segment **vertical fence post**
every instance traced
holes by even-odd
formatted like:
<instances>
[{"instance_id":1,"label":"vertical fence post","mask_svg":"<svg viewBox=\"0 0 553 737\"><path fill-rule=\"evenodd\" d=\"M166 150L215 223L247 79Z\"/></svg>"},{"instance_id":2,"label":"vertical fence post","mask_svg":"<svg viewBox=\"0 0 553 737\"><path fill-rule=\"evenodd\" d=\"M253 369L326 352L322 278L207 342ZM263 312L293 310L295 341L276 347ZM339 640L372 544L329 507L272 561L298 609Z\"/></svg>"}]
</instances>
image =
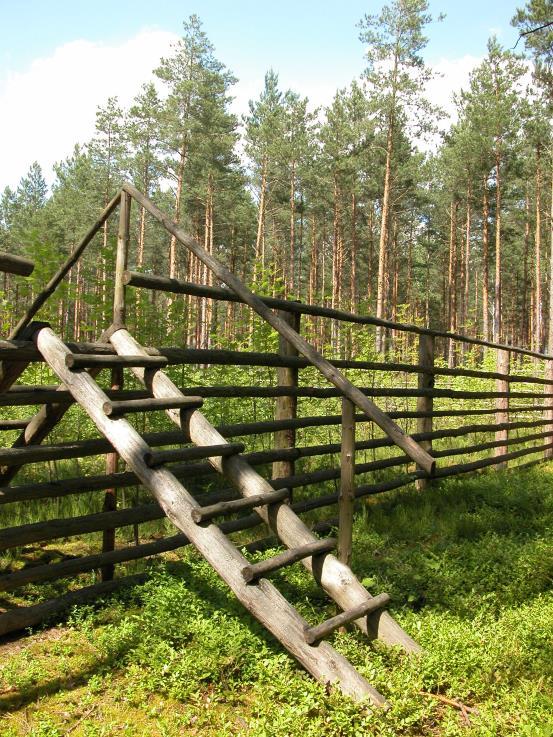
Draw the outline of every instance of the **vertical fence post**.
<instances>
[{"instance_id":1,"label":"vertical fence post","mask_svg":"<svg viewBox=\"0 0 553 737\"><path fill-rule=\"evenodd\" d=\"M113 315L113 325L119 327L124 326L126 317L125 300L125 287L123 283L123 273L127 267L130 227L130 213L131 197L125 192L121 192L115 272ZM114 511L117 507L116 488L110 488L105 491L103 506L103 511ZM103 531L102 552L108 552L115 549L115 529L108 529ZM119 458L116 452L106 453L106 474L118 473L119 468ZM120 391L123 387L123 370L119 368L113 368L111 376L111 389ZM114 575L114 564L108 564L101 567L101 577L103 581L112 580Z\"/></svg>"},{"instance_id":2,"label":"vertical fence post","mask_svg":"<svg viewBox=\"0 0 553 737\"><path fill-rule=\"evenodd\" d=\"M507 423L509 419L509 415L508 411L509 405L509 397L498 397L496 400L496 420L497 424ZM510 368L510 351L503 349L498 349L497 354L497 372L503 374L509 374ZM509 392L509 382L504 379L496 379L496 388L498 392ZM508 437L508 430L497 430L495 436L496 441L507 441ZM496 457L507 453L507 445L500 445L494 449ZM496 465L498 469L507 469L507 462L503 462Z\"/></svg>"},{"instance_id":3,"label":"vertical fence post","mask_svg":"<svg viewBox=\"0 0 553 737\"><path fill-rule=\"evenodd\" d=\"M339 499L338 555L339 560L347 565L350 564L352 548L352 531L355 494L355 405L347 398L343 396L342 401L341 441L341 469Z\"/></svg>"},{"instance_id":4,"label":"vertical fence post","mask_svg":"<svg viewBox=\"0 0 553 737\"><path fill-rule=\"evenodd\" d=\"M282 420L295 419L297 415L297 396L283 396L276 399L275 420ZM277 430L274 434L274 444L276 450L294 448L296 441L296 429ZM278 386L298 387L298 368L278 367L277 372ZM295 460L274 461L272 474L273 478L279 478L295 474ZM298 357L298 352L283 336L279 336L279 355L283 357ZM300 330L300 314L280 311L279 316L298 333Z\"/></svg>"},{"instance_id":5,"label":"vertical fence post","mask_svg":"<svg viewBox=\"0 0 553 737\"><path fill-rule=\"evenodd\" d=\"M551 424L546 425L545 431L551 434L547 439L547 442L553 442L553 409L549 409L549 407L553 407L553 383L551 384L546 384L544 390L544 401L546 405L546 408L544 412L544 419L549 421ZM553 360L545 360L545 378L548 380L553 382ZM544 459L553 459L553 448L549 448L544 451Z\"/></svg>"},{"instance_id":6,"label":"vertical fence post","mask_svg":"<svg viewBox=\"0 0 553 737\"><path fill-rule=\"evenodd\" d=\"M130 232L130 221L131 199L130 195L123 191L121 195L119 218L115 271L113 318L114 325L121 326L125 324L126 315L125 294L125 286L123 282L123 273L127 267Z\"/></svg>"},{"instance_id":7,"label":"vertical fence post","mask_svg":"<svg viewBox=\"0 0 553 737\"><path fill-rule=\"evenodd\" d=\"M435 340L433 335L425 334L420 334L419 341L418 362L420 366L427 369L432 369L434 366L435 354ZM425 433L432 432L433 428L433 418L431 414L433 411L433 396L421 396L417 398L417 411L427 413L428 416L417 418L417 433ZM418 375L418 389L433 389L435 380L434 374L421 371ZM419 491L426 489L429 483L429 478L417 479L416 486ZM431 453L432 449L432 440L423 440L418 442L424 450Z\"/></svg>"}]
</instances>

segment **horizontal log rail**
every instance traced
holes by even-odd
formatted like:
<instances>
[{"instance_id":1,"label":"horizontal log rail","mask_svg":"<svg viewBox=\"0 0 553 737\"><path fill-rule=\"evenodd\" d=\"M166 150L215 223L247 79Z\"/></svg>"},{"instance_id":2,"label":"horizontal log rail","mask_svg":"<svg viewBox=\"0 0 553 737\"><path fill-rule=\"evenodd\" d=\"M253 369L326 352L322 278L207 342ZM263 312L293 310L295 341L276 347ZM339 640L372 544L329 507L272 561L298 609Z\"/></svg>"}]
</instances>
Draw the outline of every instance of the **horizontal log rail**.
<instances>
[{"instance_id":1,"label":"horizontal log rail","mask_svg":"<svg viewBox=\"0 0 553 737\"><path fill-rule=\"evenodd\" d=\"M0 636L36 626L70 608L75 605L99 599L103 596L107 596L124 587L137 585L144 582L147 577L147 573L139 573L91 585L65 594L57 598L26 607L17 607L0 614Z\"/></svg>"},{"instance_id":2,"label":"horizontal log rail","mask_svg":"<svg viewBox=\"0 0 553 737\"><path fill-rule=\"evenodd\" d=\"M230 385L228 386L204 386L183 388L182 392L187 395L205 398L272 398L284 396L293 396L301 398L337 398L343 395L339 389L312 387L280 387L238 386ZM503 397L522 399L544 398L542 393L517 391L506 392L496 391L469 391L441 389L391 388L385 387L356 387L364 397L383 398L406 398L427 397L464 400L485 399L495 399ZM58 404L71 403L72 399L70 393L64 390L56 391L50 388L32 387L19 387L0 395L0 407L25 406L54 403ZM150 396L145 390L119 390L117 391L106 391L108 398L122 401L144 399Z\"/></svg>"},{"instance_id":3,"label":"horizontal log rail","mask_svg":"<svg viewBox=\"0 0 553 737\"><path fill-rule=\"evenodd\" d=\"M226 350L228 349L197 349L173 347L156 348L151 346L144 349L150 356L166 358L168 365L218 365L260 367L284 367L301 369L311 367L310 362L306 358L269 353ZM508 374L492 371L462 368L432 367L396 362L383 362L328 358L329 363L338 368L358 370L378 371L419 374L420 373L437 376L480 378L487 380L502 380L512 383L534 383L544 385L553 385L553 379L531 375ZM0 340L0 360L22 360L40 362L44 360L32 341L14 340ZM68 342L67 345L74 354L84 355L95 354L107 357L115 355L110 343L76 343Z\"/></svg>"},{"instance_id":4,"label":"horizontal log rail","mask_svg":"<svg viewBox=\"0 0 553 737\"><path fill-rule=\"evenodd\" d=\"M28 501L35 499L60 497L73 494L91 492L108 488L123 488L137 485L138 481L132 472L121 472L117 474L62 479L52 482L25 484L9 487L0 487L0 504ZM0 462L6 465L89 456L110 451L112 447L104 438L45 446L0 450ZM275 450L254 451L243 456L253 466L268 464L276 460L296 460L313 456L334 454L340 452L340 443ZM417 440L443 439L504 429L521 429L548 425L549 420L536 420L505 423L501 425L493 424L480 424L415 434ZM179 478L197 478L214 473L209 464L180 464L171 466L171 471ZM152 447L179 442L183 437L181 431L168 431L157 433L146 433L143 438ZM394 444L387 437L356 442L356 450L367 450L388 447ZM219 431L226 436L232 436L237 426L220 426ZM496 446L485 443L473 447L483 449ZM240 434L243 428L238 425Z\"/></svg>"},{"instance_id":5,"label":"horizontal log rail","mask_svg":"<svg viewBox=\"0 0 553 737\"><path fill-rule=\"evenodd\" d=\"M553 359L552 355L526 349L485 340L456 333L382 319L371 316L362 316L341 310L264 296L259 296L259 300L268 307L297 314L302 314L335 320L340 322L379 327L420 335L426 335L489 348L507 350L517 354L543 359ZM124 273L124 282L126 286L149 289L177 294L182 294L218 300L247 304L247 302L229 289L205 286L169 278L130 271ZM145 208L165 225L171 222L166 218L158 218L153 208ZM125 189L133 196L136 191L132 187L125 185ZM174 236L180 228L167 228ZM143 207L147 200L141 196L138 200Z\"/></svg>"},{"instance_id":6,"label":"horizontal log rail","mask_svg":"<svg viewBox=\"0 0 553 737\"><path fill-rule=\"evenodd\" d=\"M4 252L0 252L0 272L4 272L27 277L33 272L35 266L34 262L26 258Z\"/></svg>"},{"instance_id":7,"label":"horizontal log rail","mask_svg":"<svg viewBox=\"0 0 553 737\"><path fill-rule=\"evenodd\" d=\"M39 542L85 534L161 519L165 516L158 504L146 504L127 509L83 515L75 517L54 519L46 521L31 523L3 529L0 538L0 551Z\"/></svg>"}]
</instances>

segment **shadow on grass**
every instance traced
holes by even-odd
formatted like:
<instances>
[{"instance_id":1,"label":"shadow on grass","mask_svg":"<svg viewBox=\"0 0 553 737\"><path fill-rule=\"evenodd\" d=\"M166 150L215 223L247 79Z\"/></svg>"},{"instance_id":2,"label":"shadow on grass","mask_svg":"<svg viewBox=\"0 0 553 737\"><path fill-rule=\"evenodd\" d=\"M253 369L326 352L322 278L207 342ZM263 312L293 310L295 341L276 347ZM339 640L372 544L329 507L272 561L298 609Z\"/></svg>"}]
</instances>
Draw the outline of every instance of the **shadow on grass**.
<instances>
[{"instance_id":1,"label":"shadow on grass","mask_svg":"<svg viewBox=\"0 0 553 737\"><path fill-rule=\"evenodd\" d=\"M553 580L553 544L550 533L553 516L553 475L541 469L517 473L499 472L441 482L420 493L412 489L383 498L370 500L356 521L353 568L369 587L380 585L390 592L396 606L405 604L417 610L425 606L447 609L456 614L469 617L484 604L498 610L503 606L520 605L549 589Z\"/></svg>"}]
</instances>

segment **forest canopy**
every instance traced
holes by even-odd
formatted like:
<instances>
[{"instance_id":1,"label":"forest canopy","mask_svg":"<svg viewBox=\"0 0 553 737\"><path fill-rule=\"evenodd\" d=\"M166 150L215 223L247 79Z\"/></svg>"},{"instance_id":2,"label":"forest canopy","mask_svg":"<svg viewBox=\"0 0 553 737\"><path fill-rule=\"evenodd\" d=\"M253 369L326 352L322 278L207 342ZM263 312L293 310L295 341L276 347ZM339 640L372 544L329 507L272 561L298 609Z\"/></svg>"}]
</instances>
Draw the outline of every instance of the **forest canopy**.
<instances>
[{"instance_id":1,"label":"forest canopy","mask_svg":"<svg viewBox=\"0 0 553 737\"><path fill-rule=\"evenodd\" d=\"M455 97L456 119L444 134L437 133L443 100L429 100L426 90L431 74L422 57L431 20L426 0L393 0L376 15L367 15L358 23L360 53L366 53L363 75L336 93L329 107L316 109L294 90L281 88L277 71L268 69L263 87L241 120L230 111L235 77L218 56L196 15L184 22L182 37L154 70L154 81L146 82L127 110L113 96L97 109L95 137L55 166L55 180L50 190L38 163L33 164L15 191L6 187L0 199L0 249L33 258L38 265L28 285L4 277L4 329L13 325L26 299L42 285L91 224L124 179L133 183L256 291L417 324L553 351L552 171L553 167L551 48L553 43L548 0L532 0L511 20L525 39L526 55L502 47L497 38L490 38L483 61L472 71L468 85ZM84 337L95 335L110 322L106 286L110 284L116 227L105 228L102 242L73 273L51 315L65 331ZM147 219L144 210L133 208L131 267L209 285L214 281L207 269ZM206 347L217 333L230 343L244 339L236 322L203 308L174 330L179 342ZM376 334L375 352L393 348L382 331ZM334 334L313 336L318 345L340 339ZM430 150L424 143L430 136L439 143Z\"/></svg>"}]
</instances>

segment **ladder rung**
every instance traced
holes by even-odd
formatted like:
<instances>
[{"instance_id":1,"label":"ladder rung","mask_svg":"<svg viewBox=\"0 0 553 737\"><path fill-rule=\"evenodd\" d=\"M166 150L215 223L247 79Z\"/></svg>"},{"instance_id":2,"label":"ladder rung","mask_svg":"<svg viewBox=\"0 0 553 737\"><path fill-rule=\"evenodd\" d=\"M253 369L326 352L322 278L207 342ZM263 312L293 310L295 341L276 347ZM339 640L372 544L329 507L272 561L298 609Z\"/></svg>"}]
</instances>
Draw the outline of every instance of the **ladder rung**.
<instances>
[{"instance_id":1,"label":"ladder rung","mask_svg":"<svg viewBox=\"0 0 553 737\"><path fill-rule=\"evenodd\" d=\"M112 368L127 367L160 368L167 366L168 362L167 358L163 356L147 356L137 355L117 356L93 354L67 354L65 360L66 366L72 370L91 368Z\"/></svg>"},{"instance_id":2,"label":"ladder rung","mask_svg":"<svg viewBox=\"0 0 553 737\"><path fill-rule=\"evenodd\" d=\"M29 423L30 419L17 420L16 418L11 420L0 420L0 430L8 430L25 429Z\"/></svg>"},{"instance_id":3,"label":"ladder rung","mask_svg":"<svg viewBox=\"0 0 553 737\"><path fill-rule=\"evenodd\" d=\"M284 501L288 498L290 493L288 489L280 489L275 491L234 500L220 502L216 504L203 507L197 507L192 510L191 515L194 522L199 523L208 521L215 517L227 515L265 505L273 504Z\"/></svg>"},{"instance_id":4,"label":"ladder rung","mask_svg":"<svg viewBox=\"0 0 553 737\"><path fill-rule=\"evenodd\" d=\"M185 397L166 398L149 398L132 400L110 401L104 403L103 408L104 413L113 419L117 418L129 413L135 413L147 411L152 411L172 409L180 409L187 410L196 409L202 406L204 400L200 397L192 396L183 396Z\"/></svg>"},{"instance_id":5,"label":"ladder rung","mask_svg":"<svg viewBox=\"0 0 553 737\"><path fill-rule=\"evenodd\" d=\"M246 566L242 570L242 574L246 583L253 583L260 578L271 572L292 564L308 557L323 554L333 550L336 546L336 539L332 538L327 538L292 549L286 551L271 558Z\"/></svg>"},{"instance_id":6,"label":"ladder rung","mask_svg":"<svg viewBox=\"0 0 553 737\"><path fill-rule=\"evenodd\" d=\"M166 463L182 461L189 461L219 456L224 457L244 452L245 448L244 444L240 443L226 443L217 445L186 448L180 448L168 450L152 451L148 453L144 456L145 463L150 467L154 467Z\"/></svg>"},{"instance_id":7,"label":"ladder rung","mask_svg":"<svg viewBox=\"0 0 553 737\"><path fill-rule=\"evenodd\" d=\"M340 627L360 618L383 608L390 602L390 596L386 593L382 593L370 599L358 606L343 612L313 627L306 627L304 633L306 642L311 645L323 639Z\"/></svg>"}]
</instances>

